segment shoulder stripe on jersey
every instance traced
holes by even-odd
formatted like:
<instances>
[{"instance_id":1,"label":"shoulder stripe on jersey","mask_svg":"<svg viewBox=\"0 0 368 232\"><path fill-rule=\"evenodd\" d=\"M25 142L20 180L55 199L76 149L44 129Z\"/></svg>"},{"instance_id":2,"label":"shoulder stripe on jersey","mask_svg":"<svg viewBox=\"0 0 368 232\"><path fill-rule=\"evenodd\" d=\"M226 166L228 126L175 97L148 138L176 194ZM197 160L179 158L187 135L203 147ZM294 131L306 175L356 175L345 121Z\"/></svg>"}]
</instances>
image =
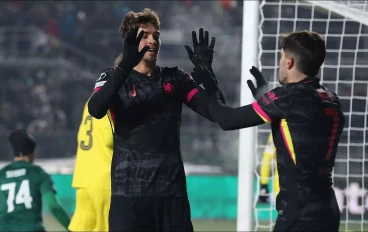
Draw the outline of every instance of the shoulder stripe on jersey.
<instances>
[{"instance_id":1,"label":"shoulder stripe on jersey","mask_svg":"<svg viewBox=\"0 0 368 232\"><path fill-rule=\"evenodd\" d=\"M107 82L105 81L99 81L101 82L97 82L95 85L95 88L97 88L102 86Z\"/></svg>"},{"instance_id":2,"label":"shoulder stripe on jersey","mask_svg":"<svg viewBox=\"0 0 368 232\"><path fill-rule=\"evenodd\" d=\"M198 89L196 88L193 89L187 94L186 99L187 103L191 102L190 101L194 96L194 95L198 93Z\"/></svg>"},{"instance_id":3,"label":"shoulder stripe on jersey","mask_svg":"<svg viewBox=\"0 0 368 232\"><path fill-rule=\"evenodd\" d=\"M272 122L271 118L267 115L259 105L257 102L253 102L252 104L253 108L256 112L263 120L266 123L270 123Z\"/></svg>"},{"instance_id":4,"label":"shoulder stripe on jersey","mask_svg":"<svg viewBox=\"0 0 368 232\"><path fill-rule=\"evenodd\" d=\"M290 156L294 163L295 165L296 163L296 157L290 132L286 119L282 119L280 122L280 128L284 142Z\"/></svg>"},{"instance_id":5,"label":"shoulder stripe on jersey","mask_svg":"<svg viewBox=\"0 0 368 232\"><path fill-rule=\"evenodd\" d=\"M93 93L97 92L100 88L101 90L101 87L98 87L94 89Z\"/></svg>"}]
</instances>

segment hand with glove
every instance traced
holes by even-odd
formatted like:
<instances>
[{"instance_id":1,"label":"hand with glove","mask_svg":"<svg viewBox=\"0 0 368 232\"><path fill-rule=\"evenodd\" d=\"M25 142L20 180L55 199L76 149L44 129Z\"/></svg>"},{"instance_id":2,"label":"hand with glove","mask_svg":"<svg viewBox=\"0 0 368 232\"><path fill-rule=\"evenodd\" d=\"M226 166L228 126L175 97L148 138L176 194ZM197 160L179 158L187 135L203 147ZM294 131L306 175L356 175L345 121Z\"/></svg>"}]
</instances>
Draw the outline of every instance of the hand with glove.
<instances>
[{"instance_id":1,"label":"hand with glove","mask_svg":"<svg viewBox=\"0 0 368 232\"><path fill-rule=\"evenodd\" d=\"M268 185L265 185L261 184L260 189L259 196L258 200L262 203L266 203L270 202L270 198L269 194Z\"/></svg>"},{"instance_id":2,"label":"hand with glove","mask_svg":"<svg viewBox=\"0 0 368 232\"><path fill-rule=\"evenodd\" d=\"M202 66L200 67L210 68L212 64L215 42L216 41L215 37L212 37L211 43L209 46L209 35L208 31L203 32L203 28L199 28L199 41L198 43L196 32L192 30L192 38L194 53L193 51L188 45L184 45L187 51L188 52L189 58L195 66Z\"/></svg>"},{"instance_id":3,"label":"hand with glove","mask_svg":"<svg viewBox=\"0 0 368 232\"><path fill-rule=\"evenodd\" d=\"M122 54L122 59L114 70L112 78L109 78L103 85L100 90L94 93L88 102L88 110L91 115L96 118L99 119L103 118L111 107L113 103L115 94L118 92L128 77L133 68L140 62L145 54L149 50L149 46L145 46L141 51L138 50L140 42L144 34L143 30L137 35L139 29L138 27L134 27L127 33L124 42L124 46Z\"/></svg>"},{"instance_id":4,"label":"hand with glove","mask_svg":"<svg viewBox=\"0 0 368 232\"><path fill-rule=\"evenodd\" d=\"M218 95L220 91L214 77L208 68L205 68L201 66L197 66L199 67L194 67L192 72L191 73L192 76L194 80L198 90L204 93L206 97L211 97L216 96Z\"/></svg>"},{"instance_id":5,"label":"hand with glove","mask_svg":"<svg viewBox=\"0 0 368 232\"><path fill-rule=\"evenodd\" d=\"M252 67L249 71L254 77L255 78L257 87L256 88L251 80L248 80L247 82L248 86L250 89L255 99L258 100L266 93L270 90L269 89L268 83L259 69L253 66Z\"/></svg>"},{"instance_id":6,"label":"hand with glove","mask_svg":"<svg viewBox=\"0 0 368 232\"><path fill-rule=\"evenodd\" d=\"M209 33L208 31L204 31L202 27L199 30L199 41L198 43L197 35L195 31L192 31L192 39L194 52L188 45L185 45L185 49L187 50L189 58L193 64L194 66L199 67L206 68L210 71L213 78L217 86L218 86L218 82L212 69L212 63L213 59L214 49L216 38L212 36L211 43L209 43ZM225 104L225 99L223 94L220 90L219 93L220 99L223 104Z\"/></svg>"},{"instance_id":7,"label":"hand with glove","mask_svg":"<svg viewBox=\"0 0 368 232\"><path fill-rule=\"evenodd\" d=\"M149 50L149 46L145 46L141 51L138 51L139 45L144 33L143 29L137 37L137 35L139 28L137 25L136 27L132 28L126 35L125 39L124 40L124 46L122 54L123 58L119 64L118 65L119 68L123 70L126 69L131 69L138 65L147 51Z\"/></svg>"}]
</instances>

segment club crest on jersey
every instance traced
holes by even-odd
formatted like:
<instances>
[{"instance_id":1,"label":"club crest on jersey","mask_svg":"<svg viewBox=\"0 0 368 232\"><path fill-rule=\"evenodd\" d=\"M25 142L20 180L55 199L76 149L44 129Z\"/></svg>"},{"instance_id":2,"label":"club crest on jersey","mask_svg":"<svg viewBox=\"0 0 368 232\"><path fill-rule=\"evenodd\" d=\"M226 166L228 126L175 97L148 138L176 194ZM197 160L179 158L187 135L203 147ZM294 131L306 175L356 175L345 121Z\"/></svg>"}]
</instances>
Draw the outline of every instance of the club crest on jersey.
<instances>
[{"instance_id":1,"label":"club crest on jersey","mask_svg":"<svg viewBox=\"0 0 368 232\"><path fill-rule=\"evenodd\" d=\"M172 95L174 91L173 85L170 83L165 83L164 82L163 87L167 95Z\"/></svg>"}]
</instances>

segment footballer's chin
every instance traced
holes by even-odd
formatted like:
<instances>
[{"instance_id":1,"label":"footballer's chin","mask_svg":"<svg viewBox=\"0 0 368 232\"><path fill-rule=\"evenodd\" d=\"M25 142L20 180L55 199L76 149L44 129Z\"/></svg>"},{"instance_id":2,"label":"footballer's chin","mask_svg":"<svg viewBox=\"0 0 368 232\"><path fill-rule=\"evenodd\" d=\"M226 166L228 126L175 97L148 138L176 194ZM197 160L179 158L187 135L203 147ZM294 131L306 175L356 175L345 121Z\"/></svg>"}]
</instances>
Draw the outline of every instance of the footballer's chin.
<instances>
[{"instance_id":1,"label":"footballer's chin","mask_svg":"<svg viewBox=\"0 0 368 232\"><path fill-rule=\"evenodd\" d=\"M157 54L158 56L157 52L150 51L146 52L146 53L143 58L145 61L149 61L152 62L157 61Z\"/></svg>"}]
</instances>

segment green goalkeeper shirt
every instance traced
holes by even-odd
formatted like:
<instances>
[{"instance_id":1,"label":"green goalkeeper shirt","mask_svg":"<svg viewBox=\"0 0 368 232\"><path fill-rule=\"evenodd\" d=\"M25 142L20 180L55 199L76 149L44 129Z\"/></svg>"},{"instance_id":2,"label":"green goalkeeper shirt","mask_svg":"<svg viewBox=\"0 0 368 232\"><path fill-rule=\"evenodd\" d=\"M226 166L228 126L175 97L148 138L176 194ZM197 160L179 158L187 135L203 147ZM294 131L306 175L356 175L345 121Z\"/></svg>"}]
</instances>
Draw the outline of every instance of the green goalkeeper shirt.
<instances>
[{"instance_id":1,"label":"green goalkeeper shirt","mask_svg":"<svg viewBox=\"0 0 368 232\"><path fill-rule=\"evenodd\" d=\"M41 167L24 161L16 161L9 164L0 170L0 231L43 231L44 229L42 219L42 197L46 197L47 203L52 202L53 206L51 208L52 212L58 211L62 211L60 221L60 213L57 219L62 223L65 228L69 222L69 218L58 204L51 196L55 196L55 192L51 178Z\"/></svg>"}]
</instances>

